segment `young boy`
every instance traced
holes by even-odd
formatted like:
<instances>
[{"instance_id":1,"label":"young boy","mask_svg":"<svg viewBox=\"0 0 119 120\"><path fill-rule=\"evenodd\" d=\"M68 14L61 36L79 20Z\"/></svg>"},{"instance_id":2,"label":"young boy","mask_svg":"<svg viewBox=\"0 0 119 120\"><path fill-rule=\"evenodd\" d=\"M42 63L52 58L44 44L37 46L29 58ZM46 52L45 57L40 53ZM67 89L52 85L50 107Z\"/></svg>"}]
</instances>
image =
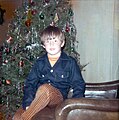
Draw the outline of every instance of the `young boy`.
<instances>
[{"instance_id":1,"label":"young boy","mask_svg":"<svg viewBox=\"0 0 119 120\"><path fill-rule=\"evenodd\" d=\"M66 99L70 88L74 89L73 90L73 98L77 98L84 97L85 85L85 83L82 77L81 72L77 63L75 59L70 56L67 56L65 52L62 51L62 47L64 47L65 41L65 37L63 32L57 27L52 26L48 26L42 33L41 35L41 39L42 45L45 49L46 50L46 54L39 58L34 65L27 78L25 82L24 91L23 104L23 108L25 111L21 116L23 120L29 120L38 112L47 106L53 106L57 105L61 102Z\"/></svg>"}]
</instances>

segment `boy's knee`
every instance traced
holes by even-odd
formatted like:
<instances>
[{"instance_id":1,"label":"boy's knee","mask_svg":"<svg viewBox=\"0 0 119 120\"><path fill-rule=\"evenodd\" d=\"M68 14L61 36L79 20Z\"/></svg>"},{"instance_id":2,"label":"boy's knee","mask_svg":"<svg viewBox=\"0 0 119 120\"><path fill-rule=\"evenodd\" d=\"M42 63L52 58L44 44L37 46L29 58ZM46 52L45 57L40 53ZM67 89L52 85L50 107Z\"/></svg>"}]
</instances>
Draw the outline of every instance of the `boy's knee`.
<instances>
[{"instance_id":1,"label":"boy's knee","mask_svg":"<svg viewBox=\"0 0 119 120\"><path fill-rule=\"evenodd\" d=\"M42 85L38 88L38 89L36 93L36 97L38 94L47 93L48 94L50 90L50 85L48 84L44 84Z\"/></svg>"}]
</instances>

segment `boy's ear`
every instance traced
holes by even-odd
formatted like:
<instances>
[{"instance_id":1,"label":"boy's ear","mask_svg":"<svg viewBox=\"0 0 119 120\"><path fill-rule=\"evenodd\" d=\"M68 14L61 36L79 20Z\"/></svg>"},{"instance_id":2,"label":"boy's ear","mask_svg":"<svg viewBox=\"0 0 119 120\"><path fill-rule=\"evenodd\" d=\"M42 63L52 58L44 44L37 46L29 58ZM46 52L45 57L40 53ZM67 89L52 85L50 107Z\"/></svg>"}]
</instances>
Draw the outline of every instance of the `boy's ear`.
<instances>
[{"instance_id":1,"label":"boy's ear","mask_svg":"<svg viewBox=\"0 0 119 120\"><path fill-rule=\"evenodd\" d=\"M61 47L64 47L65 43L65 41L63 41L61 45Z\"/></svg>"}]
</instances>

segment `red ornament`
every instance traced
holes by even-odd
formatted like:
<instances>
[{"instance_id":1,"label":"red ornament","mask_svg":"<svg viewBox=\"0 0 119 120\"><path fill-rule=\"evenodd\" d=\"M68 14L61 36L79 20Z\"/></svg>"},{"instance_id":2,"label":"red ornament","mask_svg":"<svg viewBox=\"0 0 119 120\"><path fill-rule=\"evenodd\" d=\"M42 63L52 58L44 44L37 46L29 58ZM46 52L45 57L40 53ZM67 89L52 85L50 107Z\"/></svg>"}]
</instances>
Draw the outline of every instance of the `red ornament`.
<instances>
[{"instance_id":1,"label":"red ornament","mask_svg":"<svg viewBox=\"0 0 119 120\"><path fill-rule=\"evenodd\" d=\"M37 12L37 10L32 10L31 13L33 15L35 15Z\"/></svg>"},{"instance_id":2,"label":"red ornament","mask_svg":"<svg viewBox=\"0 0 119 120\"><path fill-rule=\"evenodd\" d=\"M25 24L28 28L31 24L31 19L29 19L25 21Z\"/></svg>"},{"instance_id":3,"label":"red ornament","mask_svg":"<svg viewBox=\"0 0 119 120\"><path fill-rule=\"evenodd\" d=\"M25 66L24 65L24 61L22 60L17 64L21 67Z\"/></svg>"},{"instance_id":4,"label":"red ornament","mask_svg":"<svg viewBox=\"0 0 119 120\"><path fill-rule=\"evenodd\" d=\"M67 21L65 31L68 32L70 31L69 23Z\"/></svg>"},{"instance_id":5,"label":"red ornament","mask_svg":"<svg viewBox=\"0 0 119 120\"><path fill-rule=\"evenodd\" d=\"M11 84L11 80L7 79L9 80L6 80L6 84L9 85Z\"/></svg>"},{"instance_id":6,"label":"red ornament","mask_svg":"<svg viewBox=\"0 0 119 120\"><path fill-rule=\"evenodd\" d=\"M67 25L65 31L68 32L70 31L70 29Z\"/></svg>"},{"instance_id":7,"label":"red ornament","mask_svg":"<svg viewBox=\"0 0 119 120\"><path fill-rule=\"evenodd\" d=\"M8 62L8 60L4 60L4 62L2 63L7 64Z\"/></svg>"}]
</instances>

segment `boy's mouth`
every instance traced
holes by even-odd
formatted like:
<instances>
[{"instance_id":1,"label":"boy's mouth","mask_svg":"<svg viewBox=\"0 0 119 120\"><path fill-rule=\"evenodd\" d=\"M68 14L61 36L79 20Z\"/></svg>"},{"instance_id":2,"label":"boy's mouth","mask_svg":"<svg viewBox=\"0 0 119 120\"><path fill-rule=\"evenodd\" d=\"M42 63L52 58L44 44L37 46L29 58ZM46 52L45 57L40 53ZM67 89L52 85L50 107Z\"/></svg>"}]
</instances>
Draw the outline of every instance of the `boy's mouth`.
<instances>
[{"instance_id":1,"label":"boy's mouth","mask_svg":"<svg viewBox=\"0 0 119 120\"><path fill-rule=\"evenodd\" d=\"M50 48L51 51L55 50L55 48Z\"/></svg>"}]
</instances>

